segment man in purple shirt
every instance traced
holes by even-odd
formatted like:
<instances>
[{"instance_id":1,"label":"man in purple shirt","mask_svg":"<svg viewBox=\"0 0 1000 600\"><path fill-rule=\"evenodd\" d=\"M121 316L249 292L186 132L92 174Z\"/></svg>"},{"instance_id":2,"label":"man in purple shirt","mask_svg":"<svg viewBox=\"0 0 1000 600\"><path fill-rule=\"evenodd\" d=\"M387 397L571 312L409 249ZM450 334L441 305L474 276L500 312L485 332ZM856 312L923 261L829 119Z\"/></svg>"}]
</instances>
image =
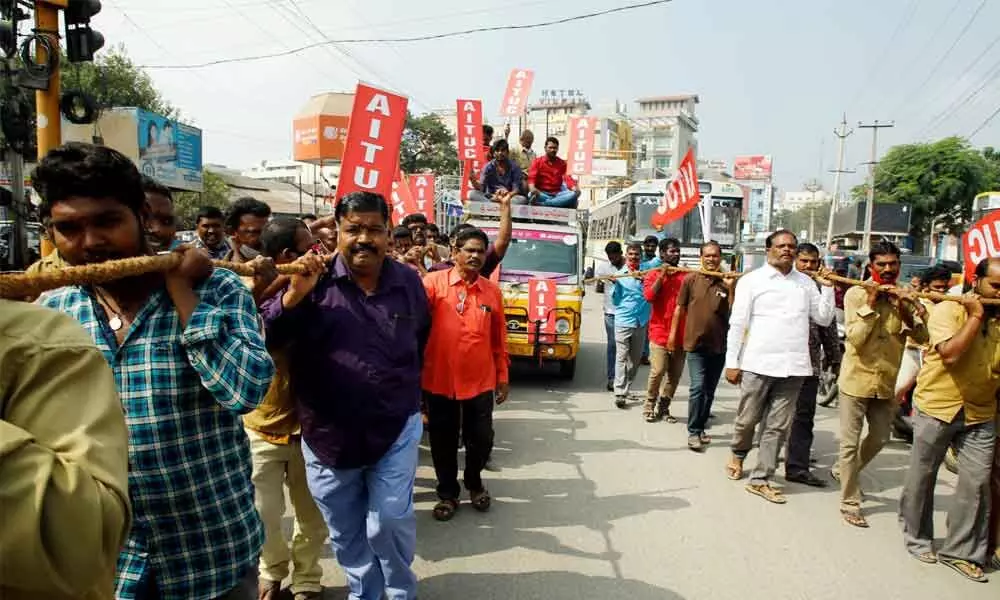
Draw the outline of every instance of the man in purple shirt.
<instances>
[{"instance_id":1,"label":"man in purple shirt","mask_svg":"<svg viewBox=\"0 0 1000 600\"><path fill-rule=\"evenodd\" d=\"M419 411L422 358L430 324L426 293L418 275L408 267L386 257L389 233L389 210L383 196L362 191L345 195L335 209L339 253L328 268L318 256L310 254L298 261L308 269L304 275L293 275L287 289L264 303L261 307L269 342L277 346L289 343L290 378L297 399L302 432L302 447L309 488L326 520L337 560L346 573L352 600L402 600L416 599L416 578L411 568L415 550L416 526L412 498L422 424Z\"/></svg>"},{"instance_id":2,"label":"man in purple shirt","mask_svg":"<svg viewBox=\"0 0 1000 600\"><path fill-rule=\"evenodd\" d=\"M515 194L511 192L496 195L496 201L500 206L500 218L497 236L495 241L489 245L479 273L483 276L489 278L501 262L511 242L512 236L512 216L511 201ZM450 241L452 248L452 254L456 253L455 242L458 235L465 228L477 228L467 222L456 226L450 234ZM429 272L444 270L449 270L455 266L454 261L449 260L430 266Z\"/></svg>"}]
</instances>

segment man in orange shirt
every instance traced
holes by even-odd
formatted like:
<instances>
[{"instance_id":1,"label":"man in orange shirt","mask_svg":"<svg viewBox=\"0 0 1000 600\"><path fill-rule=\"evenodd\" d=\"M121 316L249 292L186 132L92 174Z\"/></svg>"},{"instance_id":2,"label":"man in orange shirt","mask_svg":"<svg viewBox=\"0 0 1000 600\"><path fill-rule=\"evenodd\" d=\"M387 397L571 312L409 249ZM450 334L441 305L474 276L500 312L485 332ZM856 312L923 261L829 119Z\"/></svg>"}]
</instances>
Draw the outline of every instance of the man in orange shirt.
<instances>
[{"instance_id":1,"label":"man in orange shirt","mask_svg":"<svg viewBox=\"0 0 1000 600\"><path fill-rule=\"evenodd\" d=\"M422 386L429 412L429 434L433 463L438 481L437 492L440 500L432 512L438 521L450 521L457 509L461 490L458 480L458 451L460 430L466 449L464 482L474 508L483 513L490 508L491 499L480 478L490 451L492 436L492 405L504 403L508 394L508 360L506 348L506 326L500 288L480 274L489 241L485 233L477 228L462 230L456 237L452 258L455 262L453 269L429 273L423 281L427 293L432 325L426 349L422 375Z\"/></svg>"}]
</instances>

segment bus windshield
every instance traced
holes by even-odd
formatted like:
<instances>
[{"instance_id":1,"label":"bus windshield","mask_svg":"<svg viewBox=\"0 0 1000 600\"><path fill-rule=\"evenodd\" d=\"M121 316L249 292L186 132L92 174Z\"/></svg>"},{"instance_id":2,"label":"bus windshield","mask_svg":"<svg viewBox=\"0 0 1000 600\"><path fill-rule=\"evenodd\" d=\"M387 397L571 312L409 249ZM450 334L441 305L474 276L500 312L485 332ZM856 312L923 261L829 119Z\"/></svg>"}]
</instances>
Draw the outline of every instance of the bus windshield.
<instances>
[{"instance_id":1,"label":"bus windshield","mask_svg":"<svg viewBox=\"0 0 1000 600\"><path fill-rule=\"evenodd\" d=\"M703 241L701 223L697 209L687 212L683 219L678 219L664 226L659 236L663 238L676 238L683 243L694 244L699 244ZM656 211L659 203L660 196L635 196L635 222L636 226L635 237L642 238L648 235L655 235L656 231L652 225L652 218Z\"/></svg>"},{"instance_id":2,"label":"bus windshield","mask_svg":"<svg viewBox=\"0 0 1000 600\"><path fill-rule=\"evenodd\" d=\"M546 231L514 229L511 243L503 259L501 267L501 280L526 280L539 275L552 275L561 283L578 283L578 250L579 238L578 234ZM485 231L491 239L495 239L496 231Z\"/></svg>"}]
</instances>

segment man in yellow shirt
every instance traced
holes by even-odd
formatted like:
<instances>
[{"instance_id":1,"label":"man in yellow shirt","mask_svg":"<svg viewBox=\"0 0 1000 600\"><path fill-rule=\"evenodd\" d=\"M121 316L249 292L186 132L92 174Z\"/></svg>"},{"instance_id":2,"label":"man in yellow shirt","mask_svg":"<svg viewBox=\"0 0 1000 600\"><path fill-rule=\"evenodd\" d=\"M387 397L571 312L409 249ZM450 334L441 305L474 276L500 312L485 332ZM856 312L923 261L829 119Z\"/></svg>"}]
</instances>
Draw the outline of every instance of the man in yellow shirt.
<instances>
[{"instance_id":1,"label":"man in yellow shirt","mask_svg":"<svg viewBox=\"0 0 1000 600\"><path fill-rule=\"evenodd\" d=\"M305 466L301 446L301 432L289 375L288 357L282 348L269 348L277 370L264 400L258 408L244 416L244 424L249 438L253 465L252 479L255 490L255 503L265 528L265 540L261 552L259 568L259 600L275 600L279 597L281 582L292 572L291 590L295 600L309 600L321 598L323 571L319 561L327 534L326 524L307 486ZM289 217L277 217L264 226L260 241L263 254L278 264L287 264L306 254L315 243L315 237L301 220ZM295 525L290 549L283 532L282 522L285 511L285 485L295 513ZM262 296L263 300L287 286L287 278L279 277Z\"/></svg>"},{"instance_id":2,"label":"man in yellow shirt","mask_svg":"<svg viewBox=\"0 0 1000 600\"><path fill-rule=\"evenodd\" d=\"M40 599L107 599L113 596L116 561L130 524L131 512L127 489L127 429L112 370L83 328L70 317L33 304L0 300L0 513L0 597L5 600Z\"/></svg>"},{"instance_id":3,"label":"man in yellow shirt","mask_svg":"<svg viewBox=\"0 0 1000 600\"><path fill-rule=\"evenodd\" d=\"M995 306L984 307L979 298L997 298L1000 293L1000 258L982 260L976 267L971 292L963 297L961 303L946 301L935 306L929 320L930 348L918 378L915 394L914 440L899 509L907 550L917 559L927 563L940 562L971 580L987 581L982 567L987 563L989 530L990 480L996 434L997 391L1000 386L1000 315ZM959 477L947 519L948 533L936 556L934 552L933 497L938 470L948 448L953 442L957 446L959 455Z\"/></svg>"},{"instance_id":4,"label":"man in yellow shirt","mask_svg":"<svg viewBox=\"0 0 1000 600\"><path fill-rule=\"evenodd\" d=\"M915 298L913 290L900 290L891 295L882 290L881 285L895 285L900 271L900 250L890 242L880 242L872 246L869 256L872 279L864 285L851 287L844 296L845 348L839 379L841 434L839 460L833 476L841 482L841 515L846 522L857 527L869 527L861 511L860 472L874 459L888 441L897 407L895 401L895 384L908 336L921 344L928 339L924 322L928 310ZM861 435L865 420L870 430L862 442Z\"/></svg>"}]
</instances>

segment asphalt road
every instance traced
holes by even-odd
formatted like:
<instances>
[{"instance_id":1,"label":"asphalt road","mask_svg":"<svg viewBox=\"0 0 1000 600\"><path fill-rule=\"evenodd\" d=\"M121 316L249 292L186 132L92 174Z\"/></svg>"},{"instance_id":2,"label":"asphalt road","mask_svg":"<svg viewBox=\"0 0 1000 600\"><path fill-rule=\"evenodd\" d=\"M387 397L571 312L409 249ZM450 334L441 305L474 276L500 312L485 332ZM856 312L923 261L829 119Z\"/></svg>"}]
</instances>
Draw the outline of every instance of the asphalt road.
<instances>
[{"instance_id":1,"label":"asphalt road","mask_svg":"<svg viewBox=\"0 0 1000 600\"><path fill-rule=\"evenodd\" d=\"M988 585L969 582L944 566L920 564L905 552L896 516L900 491L908 460L908 446L894 441L861 476L870 528L864 531L844 524L839 517L837 488L815 489L795 484L784 485L789 504L773 505L744 491L745 482L728 481L724 472L736 403L736 388L720 386L711 433L716 442L702 455L686 448L686 380L679 390L674 413L680 424L645 424L638 405L624 411L615 408L604 386L604 329L597 296L590 294L584 321L584 343L575 381L559 382L554 370L542 373L523 365L514 369L511 399L496 412L497 446L494 457L502 471L487 474L487 484L495 500L491 513L479 514L466 504L450 523L433 521L434 479L428 448L423 447L416 491L419 528L415 568L421 580L422 600L515 599L731 600L737 598L776 600L841 600L855 598L887 600L997 600L1000 596L1000 573ZM817 473L827 478L836 454L837 409L818 408L815 452ZM938 538L944 537L945 510L950 504L955 477L942 469L936 497ZM328 599L345 598L343 576L329 552L323 561Z\"/></svg>"}]
</instances>

